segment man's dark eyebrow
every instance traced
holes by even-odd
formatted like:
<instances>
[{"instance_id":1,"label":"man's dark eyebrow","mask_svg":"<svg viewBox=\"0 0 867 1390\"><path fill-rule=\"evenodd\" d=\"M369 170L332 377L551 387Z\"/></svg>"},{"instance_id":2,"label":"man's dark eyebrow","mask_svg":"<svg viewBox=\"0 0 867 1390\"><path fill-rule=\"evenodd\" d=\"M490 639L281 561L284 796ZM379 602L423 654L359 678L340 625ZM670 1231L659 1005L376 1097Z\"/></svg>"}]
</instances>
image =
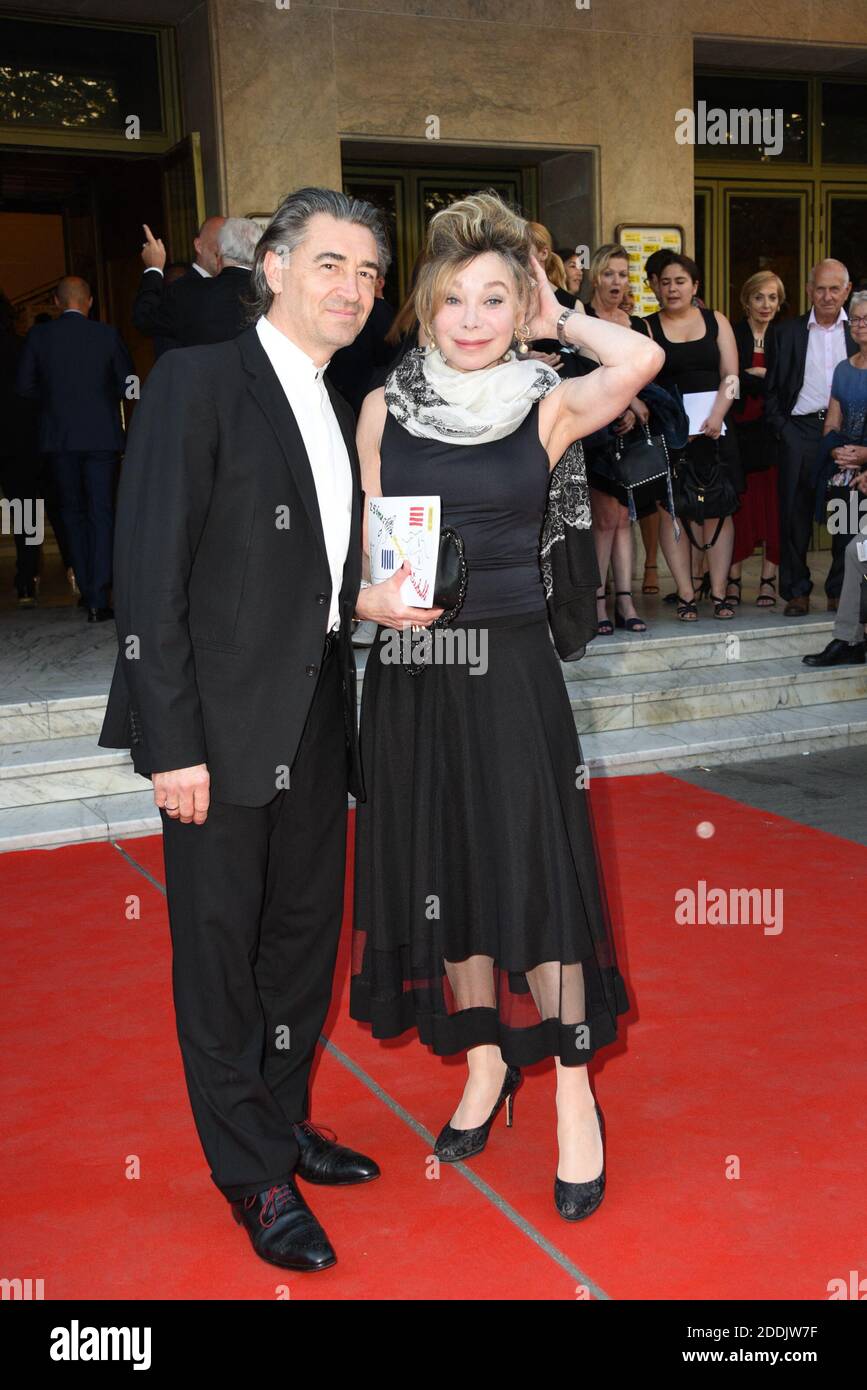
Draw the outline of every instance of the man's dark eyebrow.
<instances>
[{"instance_id":1,"label":"man's dark eyebrow","mask_svg":"<svg viewBox=\"0 0 867 1390\"><path fill-rule=\"evenodd\" d=\"M315 263L324 260L331 260L341 262L345 262L348 258L341 253L330 251L322 251L313 258ZM361 261L358 265L379 270L378 262L370 261Z\"/></svg>"}]
</instances>

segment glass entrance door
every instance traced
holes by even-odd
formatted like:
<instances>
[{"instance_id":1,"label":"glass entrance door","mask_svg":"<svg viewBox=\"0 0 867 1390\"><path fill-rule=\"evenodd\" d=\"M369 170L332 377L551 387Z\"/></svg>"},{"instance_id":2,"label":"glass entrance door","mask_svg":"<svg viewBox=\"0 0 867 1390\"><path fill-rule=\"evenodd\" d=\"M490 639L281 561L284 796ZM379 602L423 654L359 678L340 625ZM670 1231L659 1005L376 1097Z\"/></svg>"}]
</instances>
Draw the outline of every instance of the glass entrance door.
<instances>
[{"instance_id":1,"label":"glass entrance door","mask_svg":"<svg viewBox=\"0 0 867 1390\"><path fill-rule=\"evenodd\" d=\"M789 314L798 313L807 273L811 189L804 187L755 188L748 185L726 185L723 190L724 266L724 311L733 322L742 317L740 290L747 278L759 270L771 269L781 277L786 288Z\"/></svg>"},{"instance_id":2,"label":"glass entrance door","mask_svg":"<svg viewBox=\"0 0 867 1390\"><path fill-rule=\"evenodd\" d=\"M846 266L855 289L867 289L867 192L862 184L859 188L844 185L824 184L823 189L823 244L827 249L824 254L842 261Z\"/></svg>"}]
</instances>

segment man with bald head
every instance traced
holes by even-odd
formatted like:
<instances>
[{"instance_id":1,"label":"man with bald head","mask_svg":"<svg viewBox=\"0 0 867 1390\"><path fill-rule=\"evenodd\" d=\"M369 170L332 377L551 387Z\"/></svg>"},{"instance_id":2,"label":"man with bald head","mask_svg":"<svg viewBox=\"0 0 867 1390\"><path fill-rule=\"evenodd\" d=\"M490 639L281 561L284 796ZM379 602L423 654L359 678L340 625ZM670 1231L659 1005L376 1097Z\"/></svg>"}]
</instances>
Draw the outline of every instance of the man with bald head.
<instances>
[{"instance_id":1,"label":"man with bald head","mask_svg":"<svg viewBox=\"0 0 867 1390\"><path fill-rule=\"evenodd\" d=\"M16 387L18 392L39 402L38 440L40 452L47 456L55 486L60 513L67 532L69 554L89 620L96 623L113 617L110 601L114 517L113 502L118 455L125 445L119 407L135 368L117 329L88 317L93 303L89 284L78 276L63 277L55 293L58 318L32 326L24 345Z\"/></svg>"},{"instance_id":2,"label":"man with bald head","mask_svg":"<svg viewBox=\"0 0 867 1390\"><path fill-rule=\"evenodd\" d=\"M812 583L806 559L811 537L817 480L820 467L820 445L830 398L833 373L838 363L858 350L850 335L845 305L852 288L847 268L837 260L825 259L812 269L806 288L811 311L779 325L775 336L776 356L768 378L766 418L779 443L780 560L780 593L787 601L784 616L802 616L809 612ZM829 611L836 610L842 575L836 575L832 566L825 584Z\"/></svg>"},{"instance_id":3,"label":"man with bald head","mask_svg":"<svg viewBox=\"0 0 867 1390\"><path fill-rule=\"evenodd\" d=\"M155 355L181 344L174 326L194 311L198 289L220 275L222 264L218 239L226 217L212 216L205 219L193 241L194 261L186 273L170 284L166 284L165 273L167 255L163 240L154 236L148 224L142 224L145 237L141 250L142 261L145 267L133 307L132 318L135 327L146 336L154 339Z\"/></svg>"}]
</instances>

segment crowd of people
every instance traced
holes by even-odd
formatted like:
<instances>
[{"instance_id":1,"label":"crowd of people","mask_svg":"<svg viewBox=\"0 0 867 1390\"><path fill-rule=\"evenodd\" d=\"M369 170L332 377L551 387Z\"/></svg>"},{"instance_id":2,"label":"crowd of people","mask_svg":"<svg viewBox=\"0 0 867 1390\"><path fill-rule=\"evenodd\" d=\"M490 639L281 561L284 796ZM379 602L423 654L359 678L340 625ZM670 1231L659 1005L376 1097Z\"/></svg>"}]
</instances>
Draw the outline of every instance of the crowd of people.
<instances>
[{"instance_id":1,"label":"crowd of people","mask_svg":"<svg viewBox=\"0 0 867 1390\"><path fill-rule=\"evenodd\" d=\"M700 267L686 254L659 250L646 261L645 275L660 308L644 319L633 312L627 250L614 242L598 247L587 270L577 250L555 246L546 226L530 222L534 249L560 304L652 337L665 353L664 367L615 421L583 440L599 575L597 636L648 631L633 598L633 523L640 526L644 556L641 594L659 595L658 552L662 550L675 587L665 598L683 623L695 622L706 599L716 620L732 621L742 600L743 564L760 549L761 565L755 606L796 617L809 613L813 584L807 560L814 520L824 521L833 502L831 563L824 583L827 611L840 612L831 644L807 661L826 665L865 660L859 591L851 588L863 565L858 545L858 502L867 489L867 290L853 291L845 265L830 259L813 266L807 285L808 313L785 318L786 288L774 270L758 270L739 289L743 316L735 323L700 299ZM8 300L0 301L5 432L0 460L4 493L25 500L44 495L67 575L90 622L110 618L113 501L123 440L119 403L137 396L129 352L115 329L90 319L91 287L70 275L57 286L55 319L44 314L22 342ZM141 253L144 269L131 315L135 327L152 340L156 358L172 348L224 342L240 334L249 318L250 275L261 228L249 219L210 217L194 239L192 263L168 263L164 244L146 227ZM423 251L416 260L407 297L396 312L384 297L384 276L377 276L374 308L354 342L334 353L327 374L358 417L366 395L382 383L407 352L427 341L412 307ZM528 354L566 378L584 375L600 366L592 352L541 339L526 344ZM39 582L39 549L18 536L15 582L21 607L35 604ZM355 645L371 643L370 625L358 624ZM651 445L660 461L654 477L647 477Z\"/></svg>"}]
</instances>

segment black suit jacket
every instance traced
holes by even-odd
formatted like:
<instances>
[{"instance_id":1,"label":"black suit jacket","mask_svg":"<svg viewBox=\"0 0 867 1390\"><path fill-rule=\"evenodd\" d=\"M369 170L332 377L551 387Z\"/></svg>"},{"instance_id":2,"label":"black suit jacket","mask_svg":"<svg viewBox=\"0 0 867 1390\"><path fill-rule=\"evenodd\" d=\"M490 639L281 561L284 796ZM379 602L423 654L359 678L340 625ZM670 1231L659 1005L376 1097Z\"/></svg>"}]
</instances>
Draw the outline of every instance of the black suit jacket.
<instances>
[{"instance_id":1,"label":"black suit jacket","mask_svg":"<svg viewBox=\"0 0 867 1390\"><path fill-rule=\"evenodd\" d=\"M134 367L125 345L116 328L69 311L53 321L34 325L27 334L18 373L17 389L20 394L39 402L38 444L42 453L122 450L124 441L119 405Z\"/></svg>"},{"instance_id":2,"label":"black suit jacket","mask_svg":"<svg viewBox=\"0 0 867 1390\"><path fill-rule=\"evenodd\" d=\"M250 270L240 267L226 266L217 277L205 278L193 270L169 286L164 285L162 276L153 270L144 272L133 310L133 321L140 331L170 342L174 346L190 347L229 341L238 335L248 323L246 306L243 301L250 291Z\"/></svg>"},{"instance_id":3,"label":"black suit jacket","mask_svg":"<svg viewBox=\"0 0 867 1390\"><path fill-rule=\"evenodd\" d=\"M810 314L808 312L793 319L784 321L775 326L775 359L766 379L767 387L766 419L771 429L778 437L791 413L803 384L808 342L808 325ZM848 319L844 325L847 356L853 355L857 350L850 333Z\"/></svg>"},{"instance_id":4,"label":"black suit jacket","mask_svg":"<svg viewBox=\"0 0 867 1390\"><path fill-rule=\"evenodd\" d=\"M168 352L154 367L134 416L119 489L114 562L114 595L119 651L99 745L131 748L134 766L143 776L207 762L213 797L235 804L263 805L276 794L280 769L292 767L312 699L325 636L330 575L313 474L298 425L254 326L230 343ZM356 722L356 673L350 626L361 579L361 486L351 410L325 379L347 448L353 473L351 533L341 589L339 647L351 791L364 800Z\"/></svg>"}]
</instances>

